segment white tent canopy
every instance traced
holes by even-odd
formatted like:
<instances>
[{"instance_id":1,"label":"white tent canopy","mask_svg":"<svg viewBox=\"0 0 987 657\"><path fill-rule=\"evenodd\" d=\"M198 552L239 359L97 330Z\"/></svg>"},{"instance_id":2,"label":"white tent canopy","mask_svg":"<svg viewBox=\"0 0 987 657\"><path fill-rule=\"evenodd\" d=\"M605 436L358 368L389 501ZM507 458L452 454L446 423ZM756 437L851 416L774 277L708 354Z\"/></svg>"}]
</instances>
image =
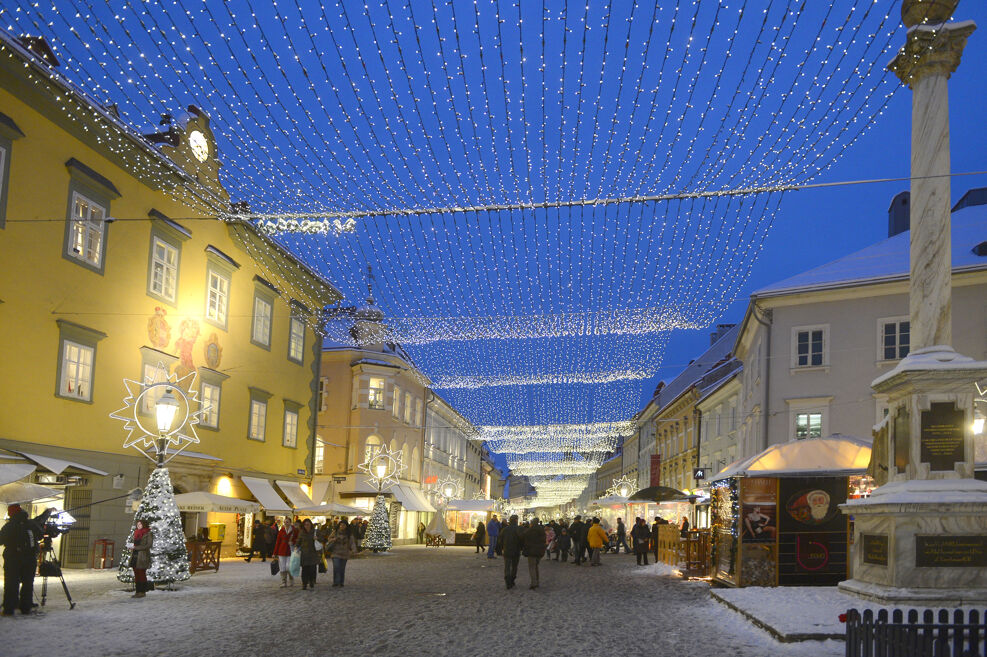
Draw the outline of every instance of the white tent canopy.
<instances>
[{"instance_id":1,"label":"white tent canopy","mask_svg":"<svg viewBox=\"0 0 987 657\"><path fill-rule=\"evenodd\" d=\"M109 473L86 465L71 461L26 452L18 450L10 450L20 454L30 460L56 474L60 474L69 468L73 468L101 476L107 476Z\"/></svg>"},{"instance_id":2,"label":"white tent canopy","mask_svg":"<svg viewBox=\"0 0 987 657\"><path fill-rule=\"evenodd\" d=\"M425 531L426 535L439 535L445 538L447 544L453 544L455 541L455 533L450 531L445 521L443 513L435 513Z\"/></svg>"},{"instance_id":3,"label":"white tent canopy","mask_svg":"<svg viewBox=\"0 0 987 657\"><path fill-rule=\"evenodd\" d=\"M17 481L0 485L0 504L10 505L11 504L21 504L31 502L38 502L44 500L53 500L62 497L62 493L55 489L41 485Z\"/></svg>"},{"instance_id":4,"label":"white tent canopy","mask_svg":"<svg viewBox=\"0 0 987 657\"><path fill-rule=\"evenodd\" d=\"M339 515L354 516L369 515L368 511L356 507L335 503L326 503L326 504L304 507L299 507L294 509L294 513L302 515L322 516Z\"/></svg>"},{"instance_id":5,"label":"white tent canopy","mask_svg":"<svg viewBox=\"0 0 987 657\"><path fill-rule=\"evenodd\" d=\"M0 465L0 485L2 485L17 481L31 474L35 469L34 464L22 464L6 463Z\"/></svg>"},{"instance_id":6,"label":"white tent canopy","mask_svg":"<svg viewBox=\"0 0 987 657\"><path fill-rule=\"evenodd\" d=\"M622 505L629 503L629 498L627 497L616 495L612 495L594 500L591 505L601 506ZM640 503L645 503L645 501L641 501Z\"/></svg>"},{"instance_id":7,"label":"white tent canopy","mask_svg":"<svg viewBox=\"0 0 987 657\"><path fill-rule=\"evenodd\" d=\"M453 510L475 512L489 512L494 510L494 500L450 500L447 506L448 510Z\"/></svg>"},{"instance_id":8,"label":"white tent canopy","mask_svg":"<svg viewBox=\"0 0 987 657\"><path fill-rule=\"evenodd\" d=\"M784 476L840 476L864 474L871 457L871 442L860 438L838 434L823 438L811 438L773 445L755 456L735 462L711 478L711 482L733 477Z\"/></svg>"},{"instance_id":9,"label":"white tent canopy","mask_svg":"<svg viewBox=\"0 0 987 657\"><path fill-rule=\"evenodd\" d=\"M175 494L175 501L179 511L190 512L246 513L257 513L260 509L260 504L253 502L201 491Z\"/></svg>"}]
</instances>

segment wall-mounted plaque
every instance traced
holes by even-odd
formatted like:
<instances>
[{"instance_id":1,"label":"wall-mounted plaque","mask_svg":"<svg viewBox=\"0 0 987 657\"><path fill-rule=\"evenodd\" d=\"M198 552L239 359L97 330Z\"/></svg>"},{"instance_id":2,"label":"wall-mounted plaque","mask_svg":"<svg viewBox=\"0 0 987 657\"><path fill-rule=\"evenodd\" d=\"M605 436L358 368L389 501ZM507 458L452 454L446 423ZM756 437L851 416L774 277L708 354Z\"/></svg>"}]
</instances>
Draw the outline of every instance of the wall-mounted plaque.
<instances>
[{"instance_id":1,"label":"wall-mounted plaque","mask_svg":"<svg viewBox=\"0 0 987 657\"><path fill-rule=\"evenodd\" d=\"M987 568L987 535L957 535L951 536L929 535L917 535L916 540L916 567L964 567Z\"/></svg>"},{"instance_id":2,"label":"wall-mounted plaque","mask_svg":"<svg viewBox=\"0 0 987 657\"><path fill-rule=\"evenodd\" d=\"M888 536L884 534L862 534L863 563L887 566L888 562L889 543Z\"/></svg>"},{"instance_id":3,"label":"wall-mounted plaque","mask_svg":"<svg viewBox=\"0 0 987 657\"><path fill-rule=\"evenodd\" d=\"M920 459L929 464L932 471L952 471L956 462L964 461L964 424L965 414L962 409L957 409L953 402L931 403L930 409L921 413Z\"/></svg>"}]
</instances>

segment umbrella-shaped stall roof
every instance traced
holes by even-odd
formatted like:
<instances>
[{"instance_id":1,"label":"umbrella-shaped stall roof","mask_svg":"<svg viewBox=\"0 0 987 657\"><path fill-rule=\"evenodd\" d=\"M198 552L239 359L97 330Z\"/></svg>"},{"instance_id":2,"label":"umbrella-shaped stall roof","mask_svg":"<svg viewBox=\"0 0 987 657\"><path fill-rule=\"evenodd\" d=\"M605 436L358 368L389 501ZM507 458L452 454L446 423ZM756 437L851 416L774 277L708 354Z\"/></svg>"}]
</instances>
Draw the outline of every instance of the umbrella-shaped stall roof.
<instances>
[{"instance_id":1,"label":"umbrella-shaped stall roof","mask_svg":"<svg viewBox=\"0 0 987 657\"><path fill-rule=\"evenodd\" d=\"M326 503L326 504L295 508L293 512L298 515L308 515L319 516L338 515L355 516L368 515L368 511L360 508L336 503Z\"/></svg>"},{"instance_id":2,"label":"umbrella-shaped stall roof","mask_svg":"<svg viewBox=\"0 0 987 657\"><path fill-rule=\"evenodd\" d=\"M0 504L8 505L13 504L20 504L30 502L36 502L42 500L53 500L62 496L61 492L45 486L25 482L15 481L0 486Z\"/></svg>"},{"instance_id":3,"label":"umbrella-shaped stall roof","mask_svg":"<svg viewBox=\"0 0 987 657\"><path fill-rule=\"evenodd\" d=\"M190 512L246 513L257 513L260 509L260 504L249 501L201 491L196 491L175 495L175 501L179 511Z\"/></svg>"},{"instance_id":4,"label":"umbrella-shaped stall roof","mask_svg":"<svg viewBox=\"0 0 987 657\"><path fill-rule=\"evenodd\" d=\"M733 477L753 477L760 476L775 477L812 475L821 476L835 476L863 474L868 466L871 454L871 441L838 433L824 438L811 438L773 445L756 455L733 463L711 478L711 482Z\"/></svg>"},{"instance_id":5,"label":"umbrella-shaped stall roof","mask_svg":"<svg viewBox=\"0 0 987 657\"><path fill-rule=\"evenodd\" d=\"M685 501L689 499L689 495L682 491L670 487L658 485L642 489L636 492L628 498L631 501L645 501L658 503L672 501Z\"/></svg>"},{"instance_id":6,"label":"umbrella-shaped stall roof","mask_svg":"<svg viewBox=\"0 0 987 657\"><path fill-rule=\"evenodd\" d=\"M628 503L628 497L616 495L611 495L603 498L599 498L591 502L591 506L602 506L623 505Z\"/></svg>"}]
</instances>

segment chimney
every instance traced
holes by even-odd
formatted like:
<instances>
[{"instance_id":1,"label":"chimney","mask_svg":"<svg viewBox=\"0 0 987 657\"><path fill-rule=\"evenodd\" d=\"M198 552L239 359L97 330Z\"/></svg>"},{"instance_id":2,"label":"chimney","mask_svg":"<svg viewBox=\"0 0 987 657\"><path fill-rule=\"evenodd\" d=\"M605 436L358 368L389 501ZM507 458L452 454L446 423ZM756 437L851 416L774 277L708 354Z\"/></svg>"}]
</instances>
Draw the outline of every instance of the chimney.
<instances>
[{"instance_id":1,"label":"chimney","mask_svg":"<svg viewBox=\"0 0 987 657\"><path fill-rule=\"evenodd\" d=\"M31 51L34 55L47 63L50 67L59 67L60 63L52 49L45 38L41 36L23 35L18 38L18 42L25 48Z\"/></svg>"},{"instance_id":2,"label":"chimney","mask_svg":"<svg viewBox=\"0 0 987 657\"><path fill-rule=\"evenodd\" d=\"M728 332L736 325L731 323L732 324L718 324L715 331L710 334L710 346L714 345L718 341Z\"/></svg>"},{"instance_id":3,"label":"chimney","mask_svg":"<svg viewBox=\"0 0 987 657\"><path fill-rule=\"evenodd\" d=\"M983 205L987 205L987 187L969 189L961 198L952 209L952 213L964 208L969 207Z\"/></svg>"},{"instance_id":4,"label":"chimney","mask_svg":"<svg viewBox=\"0 0 987 657\"><path fill-rule=\"evenodd\" d=\"M910 228L910 191L903 191L894 196L888 210L888 236L889 238L906 231Z\"/></svg>"}]
</instances>

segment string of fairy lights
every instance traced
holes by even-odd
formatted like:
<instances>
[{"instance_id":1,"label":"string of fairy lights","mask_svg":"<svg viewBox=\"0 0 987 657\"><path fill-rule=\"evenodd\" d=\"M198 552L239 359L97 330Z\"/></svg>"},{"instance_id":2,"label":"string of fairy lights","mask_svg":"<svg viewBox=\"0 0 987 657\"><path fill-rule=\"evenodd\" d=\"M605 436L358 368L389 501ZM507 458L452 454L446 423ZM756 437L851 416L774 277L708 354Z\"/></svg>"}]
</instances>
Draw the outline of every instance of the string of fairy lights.
<instances>
[{"instance_id":1,"label":"string of fairy lights","mask_svg":"<svg viewBox=\"0 0 987 657\"><path fill-rule=\"evenodd\" d=\"M363 305L368 285L385 318L387 340L403 345L443 397L475 425L492 451L504 454L513 473L531 477L540 501L568 502L587 486L588 477L629 432L644 381L660 371L669 332L710 327L745 285L787 189L806 183L834 164L882 114L901 84L883 68L896 43L898 5L849 0L809 3L696 0L679 3L598 0L564 3L476 0L459 3L399 0L211 3L204 0L128 0L110 5L81 0L11 0L0 9L3 42L24 34L45 36L61 64L38 72L85 91L87 102L104 106L121 134L98 135L114 152L130 153L123 131L153 133L190 103L208 111L222 165L220 177L237 209L174 170L131 157L123 161L203 215L223 218L273 283L313 288L301 299L329 342L353 345L351 309ZM322 315L320 279L331 282L346 298ZM66 97L65 110L89 131L83 104ZM300 263L279 262L281 246L296 255Z\"/></svg>"}]
</instances>

